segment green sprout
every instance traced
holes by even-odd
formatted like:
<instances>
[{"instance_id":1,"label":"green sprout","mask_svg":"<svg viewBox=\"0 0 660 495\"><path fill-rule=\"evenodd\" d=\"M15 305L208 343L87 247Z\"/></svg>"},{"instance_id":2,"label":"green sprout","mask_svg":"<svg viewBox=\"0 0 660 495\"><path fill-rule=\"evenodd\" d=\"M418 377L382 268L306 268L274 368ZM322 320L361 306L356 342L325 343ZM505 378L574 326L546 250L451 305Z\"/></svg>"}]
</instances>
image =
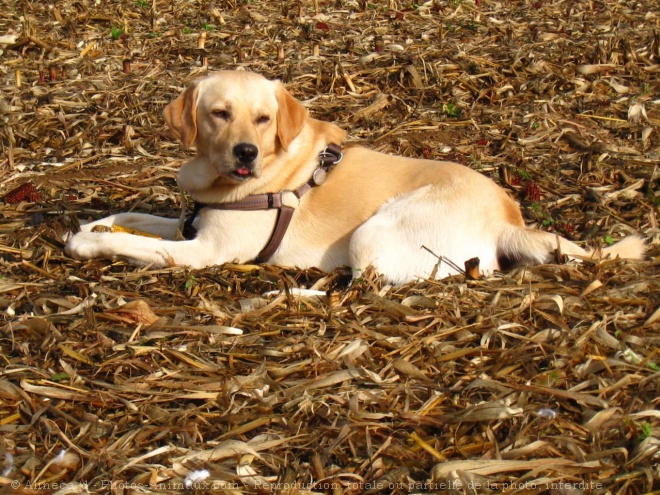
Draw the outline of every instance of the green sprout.
<instances>
[{"instance_id":1,"label":"green sprout","mask_svg":"<svg viewBox=\"0 0 660 495\"><path fill-rule=\"evenodd\" d=\"M640 425L641 433L638 438L639 442L647 438L652 436L652 426L650 422L646 422Z\"/></svg>"},{"instance_id":2,"label":"green sprout","mask_svg":"<svg viewBox=\"0 0 660 495\"><path fill-rule=\"evenodd\" d=\"M456 118L460 116L461 114L461 109L452 103L449 103L445 105L444 104L443 111L447 116Z\"/></svg>"},{"instance_id":3,"label":"green sprout","mask_svg":"<svg viewBox=\"0 0 660 495\"><path fill-rule=\"evenodd\" d=\"M185 287L186 289L190 289L196 285L197 283L196 279L193 275L189 275L189 276L185 283Z\"/></svg>"},{"instance_id":4,"label":"green sprout","mask_svg":"<svg viewBox=\"0 0 660 495\"><path fill-rule=\"evenodd\" d=\"M113 25L111 29L111 35L113 39L114 40L118 40L124 33L124 29L121 27L115 26Z\"/></svg>"},{"instance_id":5,"label":"green sprout","mask_svg":"<svg viewBox=\"0 0 660 495\"><path fill-rule=\"evenodd\" d=\"M57 373L55 374L51 377L51 381L56 382L57 382L68 379L69 377L68 373L62 372L61 373Z\"/></svg>"}]
</instances>

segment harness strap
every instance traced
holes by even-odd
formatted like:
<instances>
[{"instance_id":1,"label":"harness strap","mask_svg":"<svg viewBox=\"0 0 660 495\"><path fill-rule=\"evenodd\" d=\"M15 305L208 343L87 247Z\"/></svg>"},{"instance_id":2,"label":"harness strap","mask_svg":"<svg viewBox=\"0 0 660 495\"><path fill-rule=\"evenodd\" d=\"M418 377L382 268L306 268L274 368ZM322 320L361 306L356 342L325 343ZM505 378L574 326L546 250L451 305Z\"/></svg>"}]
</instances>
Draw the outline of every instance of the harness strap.
<instances>
[{"instance_id":1,"label":"harness strap","mask_svg":"<svg viewBox=\"0 0 660 495\"><path fill-rule=\"evenodd\" d=\"M259 210L275 209L279 210L274 228L270 238L266 245L259 253L254 260L259 263L265 263L270 259L281 243L292 219L297 203L290 197L292 193L298 202L305 193L324 182L327 172L343 158L340 145L329 144L319 155L319 166L308 181L293 191L286 190L275 193L254 194L235 202L205 204L196 202L191 215L185 221L182 232L185 238L189 240L194 238L198 232L192 224L202 207L223 210L254 211Z\"/></svg>"},{"instance_id":2,"label":"harness strap","mask_svg":"<svg viewBox=\"0 0 660 495\"><path fill-rule=\"evenodd\" d=\"M281 243L287 230L293 216L295 208L288 206L282 206L279 210L275 227L267 244L260 252L254 260L258 263L265 263L270 259Z\"/></svg>"}]
</instances>

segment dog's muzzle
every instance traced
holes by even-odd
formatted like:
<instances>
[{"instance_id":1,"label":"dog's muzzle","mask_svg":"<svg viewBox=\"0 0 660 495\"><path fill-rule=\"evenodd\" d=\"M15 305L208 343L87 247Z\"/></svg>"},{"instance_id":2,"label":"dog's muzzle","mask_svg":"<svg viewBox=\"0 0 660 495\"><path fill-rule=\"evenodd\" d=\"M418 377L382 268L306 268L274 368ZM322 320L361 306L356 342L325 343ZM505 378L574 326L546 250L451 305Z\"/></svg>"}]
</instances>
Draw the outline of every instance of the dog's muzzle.
<instances>
[{"instance_id":1,"label":"dog's muzzle","mask_svg":"<svg viewBox=\"0 0 660 495\"><path fill-rule=\"evenodd\" d=\"M254 174L254 163L260 153L258 147L250 143L239 143L233 148L232 152L237 162L237 166L231 174L233 177L239 180L245 180L251 178Z\"/></svg>"}]
</instances>

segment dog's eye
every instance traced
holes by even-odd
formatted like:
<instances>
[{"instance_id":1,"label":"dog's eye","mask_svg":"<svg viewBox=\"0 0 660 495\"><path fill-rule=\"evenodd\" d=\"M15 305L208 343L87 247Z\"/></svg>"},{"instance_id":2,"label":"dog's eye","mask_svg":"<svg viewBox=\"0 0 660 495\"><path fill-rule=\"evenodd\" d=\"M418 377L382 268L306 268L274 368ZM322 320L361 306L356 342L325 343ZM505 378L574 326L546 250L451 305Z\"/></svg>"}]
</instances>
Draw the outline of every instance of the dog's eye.
<instances>
[{"instance_id":1,"label":"dog's eye","mask_svg":"<svg viewBox=\"0 0 660 495\"><path fill-rule=\"evenodd\" d=\"M213 117L223 120L229 120L230 118L230 113L226 110L213 110L211 113Z\"/></svg>"},{"instance_id":2,"label":"dog's eye","mask_svg":"<svg viewBox=\"0 0 660 495\"><path fill-rule=\"evenodd\" d=\"M271 120L269 116L265 115L264 115L257 117L257 124L267 124Z\"/></svg>"}]
</instances>

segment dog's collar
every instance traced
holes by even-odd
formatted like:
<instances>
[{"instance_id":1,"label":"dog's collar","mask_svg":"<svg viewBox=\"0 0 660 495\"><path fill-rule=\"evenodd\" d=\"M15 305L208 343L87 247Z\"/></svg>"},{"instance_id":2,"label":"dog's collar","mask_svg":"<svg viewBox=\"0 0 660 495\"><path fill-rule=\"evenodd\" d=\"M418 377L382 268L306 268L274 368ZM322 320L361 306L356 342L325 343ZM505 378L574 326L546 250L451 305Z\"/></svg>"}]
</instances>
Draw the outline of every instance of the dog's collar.
<instances>
[{"instance_id":1,"label":"dog's collar","mask_svg":"<svg viewBox=\"0 0 660 495\"><path fill-rule=\"evenodd\" d=\"M232 210L249 211L275 209L279 210L274 229L268 242L254 260L259 263L264 263L269 260L279 246L287 230L295 210L301 197L311 189L324 183L328 172L342 160L343 156L340 145L330 144L319 154L319 164L308 181L293 191L285 190L274 193L255 194L238 201L222 203L203 203L195 202L194 208L190 216L185 221L182 232L185 239L190 240L195 238L197 232L192 224L201 209L208 208L223 210Z\"/></svg>"}]
</instances>

